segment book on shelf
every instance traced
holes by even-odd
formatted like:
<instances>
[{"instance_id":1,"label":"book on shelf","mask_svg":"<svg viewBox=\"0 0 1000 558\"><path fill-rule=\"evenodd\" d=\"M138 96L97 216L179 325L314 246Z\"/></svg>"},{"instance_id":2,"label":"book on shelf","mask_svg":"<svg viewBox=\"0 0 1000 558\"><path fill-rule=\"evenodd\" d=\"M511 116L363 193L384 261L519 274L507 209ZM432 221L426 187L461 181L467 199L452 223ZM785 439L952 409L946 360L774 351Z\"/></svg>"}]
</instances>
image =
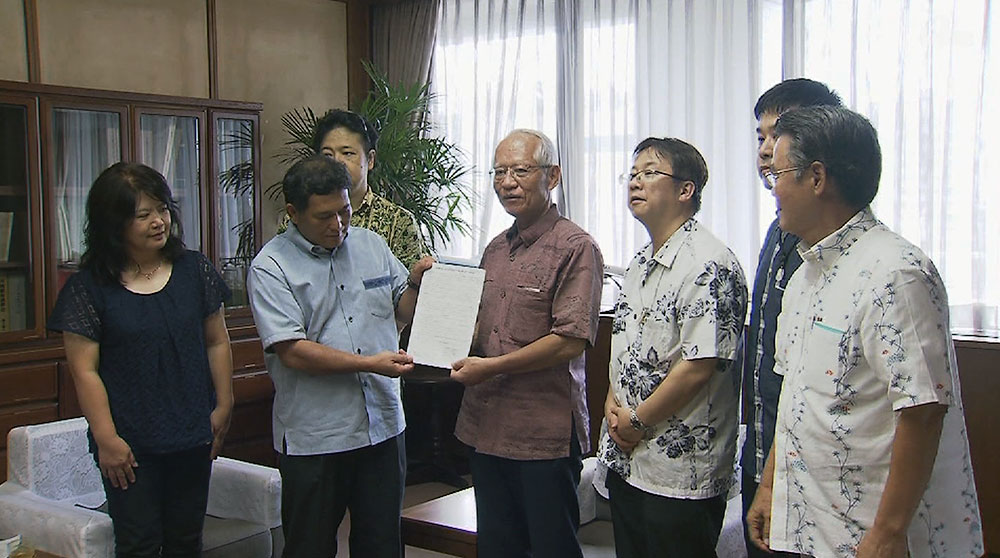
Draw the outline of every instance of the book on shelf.
<instances>
[{"instance_id":1,"label":"book on shelf","mask_svg":"<svg viewBox=\"0 0 1000 558\"><path fill-rule=\"evenodd\" d=\"M17 273L0 273L0 332L17 331L27 329L27 308L26 275Z\"/></svg>"},{"instance_id":2,"label":"book on shelf","mask_svg":"<svg viewBox=\"0 0 1000 558\"><path fill-rule=\"evenodd\" d=\"M11 331L10 314L10 304L8 278L6 273L0 275L0 332L4 332Z\"/></svg>"},{"instance_id":3,"label":"book on shelf","mask_svg":"<svg viewBox=\"0 0 1000 558\"><path fill-rule=\"evenodd\" d=\"M7 280L9 290L10 320L11 331L18 331L27 329L27 313L28 305L26 289L26 275L21 273L9 274Z\"/></svg>"},{"instance_id":4,"label":"book on shelf","mask_svg":"<svg viewBox=\"0 0 1000 558\"><path fill-rule=\"evenodd\" d=\"M6 262L9 260L11 240L13 230L14 216L14 212L0 212L0 262Z\"/></svg>"}]
</instances>

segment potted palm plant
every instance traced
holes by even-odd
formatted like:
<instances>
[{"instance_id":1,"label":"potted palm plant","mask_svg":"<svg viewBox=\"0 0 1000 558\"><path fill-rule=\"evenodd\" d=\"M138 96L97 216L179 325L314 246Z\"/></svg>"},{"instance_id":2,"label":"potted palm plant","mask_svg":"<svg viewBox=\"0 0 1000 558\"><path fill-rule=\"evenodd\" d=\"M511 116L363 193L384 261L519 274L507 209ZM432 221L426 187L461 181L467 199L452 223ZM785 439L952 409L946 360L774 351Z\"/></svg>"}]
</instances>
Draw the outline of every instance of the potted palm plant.
<instances>
[{"instance_id":1,"label":"potted palm plant","mask_svg":"<svg viewBox=\"0 0 1000 558\"><path fill-rule=\"evenodd\" d=\"M373 84L369 94L355 111L365 117L378 130L377 157L368 177L368 184L374 191L410 211L414 216L427 242L433 247L451 238L453 234L468 234L469 226L461 214L472 205L469 190L464 180L470 170L460 149L444 139L432 137L428 113L433 96L429 90L429 83L390 84L384 74L365 61L364 67ZM311 145L318 116L310 107L303 107L285 113L282 117L282 125L289 138L277 156L282 163L290 165L314 153ZM268 187L269 196L276 197L282 188L280 182Z\"/></svg>"}]
</instances>

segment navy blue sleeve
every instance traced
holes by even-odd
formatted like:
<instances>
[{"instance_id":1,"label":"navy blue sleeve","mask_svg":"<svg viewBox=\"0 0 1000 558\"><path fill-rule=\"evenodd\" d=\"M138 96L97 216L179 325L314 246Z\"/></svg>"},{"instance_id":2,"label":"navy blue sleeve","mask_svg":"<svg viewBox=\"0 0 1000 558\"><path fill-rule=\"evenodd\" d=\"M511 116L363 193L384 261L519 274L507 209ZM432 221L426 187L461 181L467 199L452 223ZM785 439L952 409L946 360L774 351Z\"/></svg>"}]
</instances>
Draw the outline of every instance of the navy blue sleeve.
<instances>
[{"instance_id":1,"label":"navy blue sleeve","mask_svg":"<svg viewBox=\"0 0 1000 558\"><path fill-rule=\"evenodd\" d=\"M59 293L55 306L47 322L47 328L54 331L75 333L99 342L102 330L100 306L95 293L97 286L90 271L82 270L70 277Z\"/></svg>"},{"instance_id":2,"label":"navy blue sleeve","mask_svg":"<svg viewBox=\"0 0 1000 558\"><path fill-rule=\"evenodd\" d=\"M192 251L191 254L196 257L198 275L203 289L203 310L202 317L206 318L218 310L224 301L229 300L231 296L231 291L224 281L220 274L211 262L201 253Z\"/></svg>"}]
</instances>

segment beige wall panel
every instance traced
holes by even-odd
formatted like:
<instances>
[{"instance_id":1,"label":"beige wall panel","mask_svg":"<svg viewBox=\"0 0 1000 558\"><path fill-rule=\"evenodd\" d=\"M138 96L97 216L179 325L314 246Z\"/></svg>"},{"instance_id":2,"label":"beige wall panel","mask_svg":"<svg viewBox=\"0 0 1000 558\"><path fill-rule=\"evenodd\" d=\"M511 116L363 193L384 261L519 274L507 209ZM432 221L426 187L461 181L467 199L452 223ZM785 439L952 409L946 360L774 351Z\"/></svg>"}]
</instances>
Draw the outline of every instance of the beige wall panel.
<instances>
[{"instance_id":1,"label":"beige wall panel","mask_svg":"<svg viewBox=\"0 0 1000 558\"><path fill-rule=\"evenodd\" d=\"M23 5L23 0L0 0L0 79L19 81L28 81L27 53Z\"/></svg>"},{"instance_id":2,"label":"beige wall panel","mask_svg":"<svg viewBox=\"0 0 1000 558\"><path fill-rule=\"evenodd\" d=\"M262 163L262 185L266 187L280 180L287 169L273 158L287 140L279 122L283 113L294 108L307 106L319 113L333 107L345 107L347 102L346 9L345 3L328 0L217 0L218 59L219 93L221 98L262 102L264 107L261 117L263 140ZM283 207L283 202L264 199L262 231L265 239L272 237L276 228L277 209Z\"/></svg>"},{"instance_id":3,"label":"beige wall panel","mask_svg":"<svg viewBox=\"0 0 1000 558\"><path fill-rule=\"evenodd\" d=\"M196 97L208 97L207 19L205 0L37 0L39 25L39 43L42 82L51 84Z\"/></svg>"}]
</instances>

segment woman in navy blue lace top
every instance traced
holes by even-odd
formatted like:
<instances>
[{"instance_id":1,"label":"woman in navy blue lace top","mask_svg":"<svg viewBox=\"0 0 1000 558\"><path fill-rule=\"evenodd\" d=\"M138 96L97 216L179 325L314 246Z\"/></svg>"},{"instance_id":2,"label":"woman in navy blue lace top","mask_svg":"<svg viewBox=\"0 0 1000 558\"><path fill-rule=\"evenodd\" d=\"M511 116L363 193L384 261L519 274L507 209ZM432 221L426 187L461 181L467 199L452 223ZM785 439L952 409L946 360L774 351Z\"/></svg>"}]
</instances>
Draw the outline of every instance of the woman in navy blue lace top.
<instances>
[{"instance_id":1,"label":"woman in navy blue lace top","mask_svg":"<svg viewBox=\"0 0 1000 558\"><path fill-rule=\"evenodd\" d=\"M162 175L145 165L117 162L96 179L87 200L86 250L81 260L81 269L64 285L48 323L50 329L64 332L65 351L81 408L88 421L91 450L102 472L115 534L117 556L199 556L211 465L222 444L232 414L232 356L221 303L231 294L217 271L202 254L184 249L177 206Z\"/></svg>"}]
</instances>

